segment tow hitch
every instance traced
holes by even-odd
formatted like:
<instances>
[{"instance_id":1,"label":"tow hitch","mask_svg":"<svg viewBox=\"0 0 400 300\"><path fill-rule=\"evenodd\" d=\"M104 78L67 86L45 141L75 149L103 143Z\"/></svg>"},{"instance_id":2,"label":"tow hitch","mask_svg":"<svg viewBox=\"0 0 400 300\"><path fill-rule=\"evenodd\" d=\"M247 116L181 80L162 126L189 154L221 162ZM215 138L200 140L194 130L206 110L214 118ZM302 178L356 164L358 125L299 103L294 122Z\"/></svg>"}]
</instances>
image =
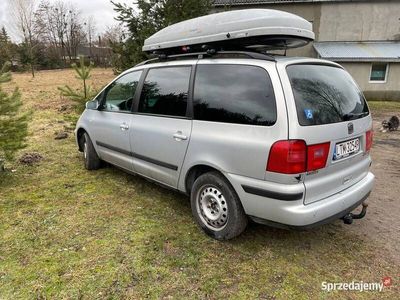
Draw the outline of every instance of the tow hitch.
<instances>
[{"instance_id":1,"label":"tow hitch","mask_svg":"<svg viewBox=\"0 0 400 300\"><path fill-rule=\"evenodd\" d=\"M355 219L359 219L363 218L366 214L367 209L368 205L367 203L362 203L362 209L360 213L358 214L349 213L342 217L344 224L352 224L354 218Z\"/></svg>"}]
</instances>

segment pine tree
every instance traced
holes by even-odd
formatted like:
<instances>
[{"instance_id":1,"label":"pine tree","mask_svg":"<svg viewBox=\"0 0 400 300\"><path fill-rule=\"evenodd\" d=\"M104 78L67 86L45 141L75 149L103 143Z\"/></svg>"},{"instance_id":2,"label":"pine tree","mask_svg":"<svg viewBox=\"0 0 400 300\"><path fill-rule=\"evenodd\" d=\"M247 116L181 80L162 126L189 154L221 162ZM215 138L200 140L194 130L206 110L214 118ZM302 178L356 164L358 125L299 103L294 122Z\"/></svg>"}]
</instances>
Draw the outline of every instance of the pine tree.
<instances>
[{"instance_id":1,"label":"pine tree","mask_svg":"<svg viewBox=\"0 0 400 300\"><path fill-rule=\"evenodd\" d=\"M82 80L83 88L82 90L75 90L71 88L71 87L67 85L63 87L58 87L61 93L61 95L69 98L74 101L78 103L78 107L81 111L84 109L86 101L87 101L94 96L94 92L92 90L91 86L87 84L87 80L91 78L91 71L94 63L90 62L89 66L85 66L84 56L80 56L79 66L75 63L70 66L75 70L77 75L76 78Z\"/></svg>"},{"instance_id":2,"label":"pine tree","mask_svg":"<svg viewBox=\"0 0 400 300\"><path fill-rule=\"evenodd\" d=\"M7 62L12 60L12 55L13 45L11 42L7 32L4 26L3 26L0 31L0 67L2 66Z\"/></svg>"},{"instance_id":3,"label":"pine tree","mask_svg":"<svg viewBox=\"0 0 400 300\"><path fill-rule=\"evenodd\" d=\"M20 91L17 88L10 94L3 91L0 85L0 171L4 171L4 164L5 160L13 159L16 151L25 147L25 142L28 131L28 123L29 113L21 113L20 111L22 104ZM10 66L10 63L5 63L0 71L0 84L10 81L11 79L11 74L8 70Z\"/></svg>"},{"instance_id":4,"label":"pine tree","mask_svg":"<svg viewBox=\"0 0 400 300\"><path fill-rule=\"evenodd\" d=\"M145 39L165 27L181 21L208 14L211 8L211 0L137 0L134 7L111 0L115 10L118 15L116 18L128 31L126 38L123 42L116 42L110 43L114 53L119 56L113 67L116 73L128 68L147 58L146 54L142 52L142 47Z\"/></svg>"},{"instance_id":5,"label":"pine tree","mask_svg":"<svg viewBox=\"0 0 400 300\"><path fill-rule=\"evenodd\" d=\"M4 26L3 26L0 31L0 42L5 43L7 43L9 41L9 37L7 32Z\"/></svg>"}]
</instances>

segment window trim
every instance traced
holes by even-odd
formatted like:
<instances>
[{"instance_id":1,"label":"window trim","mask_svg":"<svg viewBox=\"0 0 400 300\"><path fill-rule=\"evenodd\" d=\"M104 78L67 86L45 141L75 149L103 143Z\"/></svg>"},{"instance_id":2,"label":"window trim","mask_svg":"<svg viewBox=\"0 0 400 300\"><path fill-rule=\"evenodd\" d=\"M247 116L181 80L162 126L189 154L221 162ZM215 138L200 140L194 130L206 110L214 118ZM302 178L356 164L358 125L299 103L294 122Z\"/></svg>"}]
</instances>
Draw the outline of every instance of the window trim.
<instances>
[{"instance_id":1,"label":"window trim","mask_svg":"<svg viewBox=\"0 0 400 300\"><path fill-rule=\"evenodd\" d=\"M192 111L193 95L193 90L192 81L194 81L194 74L196 65L192 64L183 64L181 65L164 65L146 68L141 70L143 71L141 79L139 82L137 90L138 94L134 96L136 96L132 111L134 114L147 116L167 118L186 119L193 119L190 115L190 111ZM159 114L155 114L140 112L138 110L141 97L145 81L150 70L154 69L171 68L178 68L180 67L190 67L190 73L188 90L187 103L186 112L185 116L163 115Z\"/></svg>"},{"instance_id":2,"label":"window trim","mask_svg":"<svg viewBox=\"0 0 400 300\"><path fill-rule=\"evenodd\" d=\"M132 70L128 72L124 73L120 75L112 81L106 86L103 89L94 99L95 99L100 96L99 102L99 106L98 111L110 113L117 113L132 114L133 112L133 108L135 104L137 95L141 82L144 73L144 69L140 69L136 70ZM106 100L106 93L109 87L118 80L123 77L130 74L137 72L141 72L137 87L134 94L133 95L133 102L131 107L129 111L113 111L104 109L103 106Z\"/></svg>"},{"instance_id":3,"label":"window trim","mask_svg":"<svg viewBox=\"0 0 400 300\"><path fill-rule=\"evenodd\" d=\"M383 84L387 83L389 69L389 65L391 65L387 62L372 62L370 65L369 79L369 83L378 84ZM386 66L385 79L383 80L371 80L372 70L373 65L374 63L377 64L375 63L381 64L385 64Z\"/></svg>"},{"instance_id":4,"label":"window trim","mask_svg":"<svg viewBox=\"0 0 400 300\"><path fill-rule=\"evenodd\" d=\"M274 85L272 81L271 77L267 69L261 66L254 64L245 64L239 63L241 64L229 63L220 63L216 64L210 63L202 63L200 64L196 64L195 73L193 80L192 95L191 110L192 108L192 119L193 121L204 122L209 122L221 124L225 124L245 126L256 126L265 127L269 128L274 126L278 121L278 108L277 99L275 93ZM242 66L253 67L258 68L262 70L266 73L268 78L270 81L273 95L275 102L275 111L276 115L275 119L273 123L269 125L246 124L240 123L226 122L216 121L204 120L196 119L194 116L194 95L198 66L217 66Z\"/></svg>"}]
</instances>

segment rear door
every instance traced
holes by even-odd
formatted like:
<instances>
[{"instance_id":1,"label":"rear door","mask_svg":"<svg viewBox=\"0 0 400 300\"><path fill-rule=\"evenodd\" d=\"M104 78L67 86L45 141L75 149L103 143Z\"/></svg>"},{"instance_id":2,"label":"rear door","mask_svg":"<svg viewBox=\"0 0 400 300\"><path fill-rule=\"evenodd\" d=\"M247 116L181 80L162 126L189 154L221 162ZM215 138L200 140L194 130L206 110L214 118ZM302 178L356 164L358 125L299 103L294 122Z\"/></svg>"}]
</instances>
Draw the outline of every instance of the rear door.
<instances>
[{"instance_id":1,"label":"rear door","mask_svg":"<svg viewBox=\"0 0 400 300\"><path fill-rule=\"evenodd\" d=\"M206 164L216 167L224 172L263 180L270 148L275 141L287 138L287 127L286 110L278 75L275 68L275 62L246 59L223 59L212 58L200 60L197 66L194 87L193 106L194 116L192 136L188 152L187 168L189 168L196 164Z\"/></svg>"},{"instance_id":2,"label":"rear door","mask_svg":"<svg viewBox=\"0 0 400 300\"><path fill-rule=\"evenodd\" d=\"M284 88L288 108L289 130L289 139L297 139L304 140L307 145L327 144L328 153L325 167L307 173L303 178L306 190L305 204L314 202L330 196L343 190L358 182L367 175L371 161L366 146L366 132L372 129L372 120L364 97L356 84L349 74L339 66L335 64L327 64L303 61L303 63L291 64L282 64L278 66ZM318 151L311 155L319 155ZM313 160L309 156L307 160Z\"/></svg>"},{"instance_id":3,"label":"rear door","mask_svg":"<svg viewBox=\"0 0 400 300\"><path fill-rule=\"evenodd\" d=\"M129 133L131 129L132 112L132 108L134 96L142 71L135 71L121 76L109 85L104 91L100 110L96 111L96 115L90 120L92 131L92 139L96 146L99 156L104 160L118 166L131 171L133 170L132 165L131 148L129 138Z\"/></svg>"},{"instance_id":4,"label":"rear door","mask_svg":"<svg viewBox=\"0 0 400 300\"><path fill-rule=\"evenodd\" d=\"M132 149L133 161L135 172L160 182L166 185L176 188L178 181L181 168L186 152L191 134L192 126L192 120L187 115L189 88L192 70L192 65L179 65L177 66L167 66L155 68L150 68L147 72L143 85L139 102L131 124L130 136Z\"/></svg>"}]
</instances>

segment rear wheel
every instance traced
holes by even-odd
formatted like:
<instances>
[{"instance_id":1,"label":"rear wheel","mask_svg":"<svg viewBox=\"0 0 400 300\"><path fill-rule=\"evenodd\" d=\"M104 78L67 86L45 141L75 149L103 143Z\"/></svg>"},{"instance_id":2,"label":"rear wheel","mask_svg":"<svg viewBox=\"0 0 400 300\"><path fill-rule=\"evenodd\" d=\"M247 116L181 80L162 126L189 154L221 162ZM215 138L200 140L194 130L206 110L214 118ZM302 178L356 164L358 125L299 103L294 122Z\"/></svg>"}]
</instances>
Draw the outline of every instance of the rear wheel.
<instances>
[{"instance_id":1,"label":"rear wheel","mask_svg":"<svg viewBox=\"0 0 400 300\"><path fill-rule=\"evenodd\" d=\"M100 168L101 166L101 161L98 155L88 134L84 133L81 138L81 146L83 151L85 168L88 170L96 170Z\"/></svg>"},{"instance_id":2,"label":"rear wheel","mask_svg":"<svg viewBox=\"0 0 400 300\"><path fill-rule=\"evenodd\" d=\"M246 227L248 221L238 197L232 186L222 175L217 172L209 172L198 177L194 183L191 192L191 206L194 217L199 226L210 236L218 240L226 240L231 239L241 234Z\"/></svg>"}]
</instances>

